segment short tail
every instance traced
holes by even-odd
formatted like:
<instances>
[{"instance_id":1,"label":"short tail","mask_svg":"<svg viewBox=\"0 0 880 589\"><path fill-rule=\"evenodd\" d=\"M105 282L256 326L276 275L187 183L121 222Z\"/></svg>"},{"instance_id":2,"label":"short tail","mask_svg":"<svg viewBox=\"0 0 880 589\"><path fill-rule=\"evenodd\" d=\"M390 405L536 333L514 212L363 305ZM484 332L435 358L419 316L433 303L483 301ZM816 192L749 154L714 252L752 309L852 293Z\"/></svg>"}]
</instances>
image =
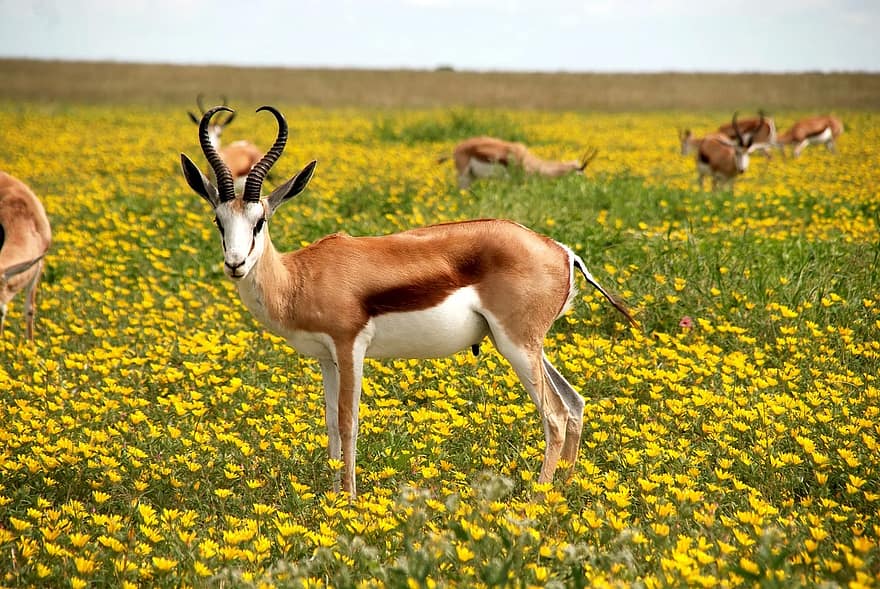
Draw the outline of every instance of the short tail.
<instances>
[{"instance_id":1,"label":"short tail","mask_svg":"<svg viewBox=\"0 0 880 589\"><path fill-rule=\"evenodd\" d=\"M635 327L639 327L638 323L633 317L626 305L616 297L612 295L601 286L589 271L581 258L572 252L573 265L578 268L588 282L600 292L620 313L624 315L631 325Z\"/></svg>"},{"instance_id":2,"label":"short tail","mask_svg":"<svg viewBox=\"0 0 880 589\"><path fill-rule=\"evenodd\" d=\"M452 154L444 154L437 158L436 163L440 164L452 158Z\"/></svg>"}]
</instances>

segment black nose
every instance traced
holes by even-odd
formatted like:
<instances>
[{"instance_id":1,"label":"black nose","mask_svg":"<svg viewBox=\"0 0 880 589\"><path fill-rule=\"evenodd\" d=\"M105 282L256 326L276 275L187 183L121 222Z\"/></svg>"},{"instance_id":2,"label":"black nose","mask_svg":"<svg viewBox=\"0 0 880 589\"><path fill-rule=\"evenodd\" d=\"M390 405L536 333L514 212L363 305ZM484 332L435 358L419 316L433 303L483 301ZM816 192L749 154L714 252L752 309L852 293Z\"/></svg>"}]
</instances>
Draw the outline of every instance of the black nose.
<instances>
[{"instance_id":1,"label":"black nose","mask_svg":"<svg viewBox=\"0 0 880 589\"><path fill-rule=\"evenodd\" d=\"M225 266L231 270L234 270L243 266L245 262L245 260L243 260L243 261L239 263L234 265L229 263L229 262L224 261Z\"/></svg>"}]
</instances>

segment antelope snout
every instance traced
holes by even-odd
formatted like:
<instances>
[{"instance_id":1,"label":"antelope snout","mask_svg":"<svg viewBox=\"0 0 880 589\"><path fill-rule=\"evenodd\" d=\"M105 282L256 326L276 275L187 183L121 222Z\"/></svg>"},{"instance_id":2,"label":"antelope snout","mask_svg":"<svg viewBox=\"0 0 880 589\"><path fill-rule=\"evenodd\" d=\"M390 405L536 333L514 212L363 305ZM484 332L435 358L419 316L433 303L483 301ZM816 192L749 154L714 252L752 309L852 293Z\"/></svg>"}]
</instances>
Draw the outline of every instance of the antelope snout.
<instances>
[{"instance_id":1,"label":"antelope snout","mask_svg":"<svg viewBox=\"0 0 880 589\"><path fill-rule=\"evenodd\" d=\"M227 256L224 262L224 271L229 278L236 279L242 278L245 275L244 268L247 258L238 256Z\"/></svg>"}]
</instances>

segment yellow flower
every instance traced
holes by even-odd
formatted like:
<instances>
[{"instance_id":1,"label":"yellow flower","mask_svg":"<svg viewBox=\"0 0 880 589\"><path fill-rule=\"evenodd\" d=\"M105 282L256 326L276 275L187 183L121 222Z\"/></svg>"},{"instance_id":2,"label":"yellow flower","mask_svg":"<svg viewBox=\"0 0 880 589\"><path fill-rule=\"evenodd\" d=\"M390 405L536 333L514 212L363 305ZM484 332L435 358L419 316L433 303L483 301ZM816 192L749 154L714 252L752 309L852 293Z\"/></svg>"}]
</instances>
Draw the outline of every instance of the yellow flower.
<instances>
[{"instance_id":1,"label":"yellow flower","mask_svg":"<svg viewBox=\"0 0 880 589\"><path fill-rule=\"evenodd\" d=\"M455 548L457 557L460 562L468 562L474 558L475 553L466 546L462 544L457 544Z\"/></svg>"},{"instance_id":2,"label":"yellow flower","mask_svg":"<svg viewBox=\"0 0 880 589\"><path fill-rule=\"evenodd\" d=\"M153 566L160 572L168 572L174 569L177 565L178 561L164 557L160 557L154 556L152 559Z\"/></svg>"}]
</instances>

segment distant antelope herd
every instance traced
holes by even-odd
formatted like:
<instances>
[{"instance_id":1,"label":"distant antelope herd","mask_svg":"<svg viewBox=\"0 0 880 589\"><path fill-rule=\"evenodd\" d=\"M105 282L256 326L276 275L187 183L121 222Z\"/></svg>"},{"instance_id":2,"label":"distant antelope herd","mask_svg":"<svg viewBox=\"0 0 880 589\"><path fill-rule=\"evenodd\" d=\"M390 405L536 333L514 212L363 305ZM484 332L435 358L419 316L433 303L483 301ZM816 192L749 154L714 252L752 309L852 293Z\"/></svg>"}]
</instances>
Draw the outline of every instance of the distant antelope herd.
<instances>
[{"instance_id":1,"label":"distant antelope herd","mask_svg":"<svg viewBox=\"0 0 880 589\"><path fill-rule=\"evenodd\" d=\"M731 122L721 125L718 130L697 138L690 129L678 131L682 155L696 154L697 180L699 187L703 189L705 177L711 177L713 190L723 186L732 188L735 178L748 170L749 154L760 150L771 158L771 149L776 148L785 154L785 145L793 145L793 157L798 157L806 146L816 144L825 144L829 151L836 151L834 142L843 131L843 124L834 116L816 116L798 120L786 133L778 134L774 120L760 111L758 117L738 120L737 113L733 115Z\"/></svg>"}]
</instances>

